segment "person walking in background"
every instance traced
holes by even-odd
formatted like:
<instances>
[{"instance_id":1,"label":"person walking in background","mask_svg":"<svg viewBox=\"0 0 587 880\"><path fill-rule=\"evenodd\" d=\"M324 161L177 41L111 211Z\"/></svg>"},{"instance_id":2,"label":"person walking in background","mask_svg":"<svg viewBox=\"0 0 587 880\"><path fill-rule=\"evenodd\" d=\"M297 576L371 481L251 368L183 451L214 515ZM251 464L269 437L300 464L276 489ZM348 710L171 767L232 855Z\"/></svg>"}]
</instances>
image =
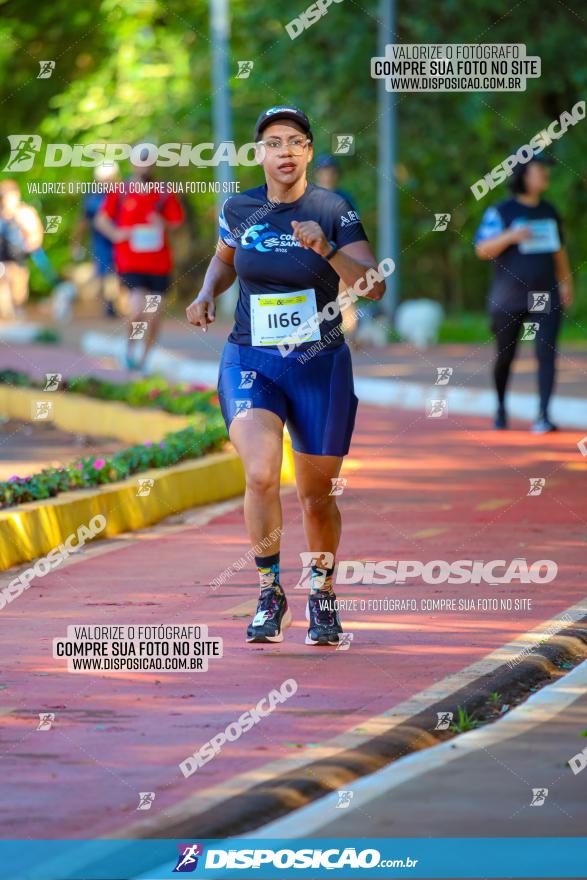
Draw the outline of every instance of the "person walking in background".
<instances>
[{"instance_id":1,"label":"person walking in background","mask_svg":"<svg viewBox=\"0 0 587 880\"><path fill-rule=\"evenodd\" d=\"M154 191L133 191L129 183L146 185L153 180L152 165L143 164L148 157L148 149L138 151L138 159L133 165L133 174L123 192L109 193L96 216L95 228L114 243L114 263L119 276L129 293L129 312L126 368L145 370L149 353L158 336L162 315L161 299L168 291L173 262L167 230L181 225L184 220L183 208L174 194ZM144 340L142 354L136 357L137 342Z\"/></svg>"},{"instance_id":2,"label":"person walking in background","mask_svg":"<svg viewBox=\"0 0 587 880\"><path fill-rule=\"evenodd\" d=\"M568 258L564 243L561 218L555 208L541 197L549 185L550 177L547 165L553 161L536 155L530 162L517 165L509 181L512 197L486 210L474 239L476 254L481 259L494 261L494 277L489 291L488 304L497 351L494 369L494 378L498 401L495 423L495 429L507 429L506 392L511 368L521 331L523 339L534 339L538 364L539 409L531 431L541 434L556 430L549 416L549 405L555 382L557 343L563 309L572 305L573 289Z\"/></svg>"},{"instance_id":3,"label":"person walking in background","mask_svg":"<svg viewBox=\"0 0 587 880\"><path fill-rule=\"evenodd\" d=\"M85 194L82 205L82 212L72 237L71 248L74 259L78 259L83 252L82 243L83 238L89 233L89 248L95 271L95 276L98 283L98 294L103 305L105 317L117 317L114 303L119 285L114 266L113 242L95 227L95 219L105 200L106 194L102 192ZM99 165L95 171L95 180L99 183L114 183L120 179L119 168L116 162L109 165Z\"/></svg>"},{"instance_id":4,"label":"person walking in background","mask_svg":"<svg viewBox=\"0 0 587 880\"><path fill-rule=\"evenodd\" d=\"M353 210L349 212L346 218L347 223L357 222L359 216L356 212L355 205L350 195L338 186L340 175L340 165L332 154L320 154L314 164L314 176L318 186L335 193L345 199ZM357 308L355 304L351 303L341 310L341 314L344 331L352 345L358 326Z\"/></svg>"},{"instance_id":5,"label":"person walking in background","mask_svg":"<svg viewBox=\"0 0 587 880\"><path fill-rule=\"evenodd\" d=\"M314 167L314 174L317 185L323 188L334 192L346 200L354 210L355 206L353 200L347 192L339 187L340 171L340 167L338 162L334 156L330 154L321 154L316 160Z\"/></svg>"},{"instance_id":6,"label":"person walking in background","mask_svg":"<svg viewBox=\"0 0 587 880\"><path fill-rule=\"evenodd\" d=\"M13 180L6 179L0 182L0 318L12 319L20 313L29 296L29 270L26 264L28 256L41 247L43 239L43 226L36 210L22 201L19 185Z\"/></svg>"}]
</instances>

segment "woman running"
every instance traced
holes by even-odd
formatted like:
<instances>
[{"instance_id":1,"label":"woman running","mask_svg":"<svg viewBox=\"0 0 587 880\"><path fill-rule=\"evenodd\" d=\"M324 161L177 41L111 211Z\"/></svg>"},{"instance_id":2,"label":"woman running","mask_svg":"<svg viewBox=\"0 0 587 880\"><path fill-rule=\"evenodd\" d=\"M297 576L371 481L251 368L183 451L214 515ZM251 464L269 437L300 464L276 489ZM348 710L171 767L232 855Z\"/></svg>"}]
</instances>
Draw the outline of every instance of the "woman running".
<instances>
[{"instance_id":1,"label":"woman running","mask_svg":"<svg viewBox=\"0 0 587 880\"><path fill-rule=\"evenodd\" d=\"M550 420L548 407L555 381L557 339L563 306L568 308L572 304L573 289L567 253L563 245L562 221L555 207L540 198L549 186L549 170L543 157L535 157L525 164L518 164L509 180L513 197L486 211L475 238L477 257L486 260L493 260L495 271L489 294L489 308L497 349L494 377L498 400L498 406L494 424L496 429L507 429L505 394L521 328L524 324L524 338L534 338L538 363L539 411L531 431L543 434L557 429Z\"/></svg>"},{"instance_id":2,"label":"woman running","mask_svg":"<svg viewBox=\"0 0 587 880\"><path fill-rule=\"evenodd\" d=\"M350 288L368 273L370 290L360 281L366 297L379 301L386 289L383 280L372 280L377 264L357 214L342 196L308 183L307 170L313 154L313 138L308 117L298 108L281 106L263 111L256 123L254 137L267 183L227 199L220 215L220 238L199 294L187 309L188 322L203 329L215 319L215 299L239 277L239 293L234 326L225 346L219 370L219 399L231 440L242 459L246 477L244 516L253 549L266 548L255 560L261 585L257 610L247 630L248 642L280 642L292 618L280 579L280 542L282 515L279 491L284 426L287 422L293 445L297 488L308 551L314 560L307 611L309 623L307 645L336 645L342 631L333 588L334 561L341 535L341 518L332 489L350 444L358 401L354 393L351 358L342 333L337 297L340 279Z\"/></svg>"}]
</instances>

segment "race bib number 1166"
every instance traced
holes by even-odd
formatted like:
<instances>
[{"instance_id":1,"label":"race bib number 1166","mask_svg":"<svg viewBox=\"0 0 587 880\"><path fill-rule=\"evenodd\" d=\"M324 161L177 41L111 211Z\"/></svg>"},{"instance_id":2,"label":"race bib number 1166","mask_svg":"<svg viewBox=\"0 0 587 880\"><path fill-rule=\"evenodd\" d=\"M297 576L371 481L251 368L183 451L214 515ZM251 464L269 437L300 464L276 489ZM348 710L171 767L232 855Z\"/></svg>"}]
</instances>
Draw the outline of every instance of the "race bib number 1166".
<instances>
[{"instance_id":1,"label":"race bib number 1166","mask_svg":"<svg viewBox=\"0 0 587 880\"><path fill-rule=\"evenodd\" d=\"M316 314L316 298L314 288L285 294L254 294L250 298L252 346L277 345L281 343L317 341L321 338L319 326L301 340L298 329Z\"/></svg>"}]
</instances>

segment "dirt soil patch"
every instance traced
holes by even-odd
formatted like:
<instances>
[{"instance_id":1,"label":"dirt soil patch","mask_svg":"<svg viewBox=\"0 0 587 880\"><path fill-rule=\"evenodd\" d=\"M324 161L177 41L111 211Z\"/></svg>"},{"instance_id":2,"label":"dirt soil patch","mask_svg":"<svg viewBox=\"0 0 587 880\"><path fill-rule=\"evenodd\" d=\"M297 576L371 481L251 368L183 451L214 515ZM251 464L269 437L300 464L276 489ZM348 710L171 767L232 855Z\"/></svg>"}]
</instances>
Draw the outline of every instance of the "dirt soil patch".
<instances>
[{"instance_id":1,"label":"dirt soil patch","mask_svg":"<svg viewBox=\"0 0 587 880\"><path fill-rule=\"evenodd\" d=\"M0 424L0 481L6 481L12 476L27 477L49 466L65 466L75 459L91 455L108 455L126 447L124 441L113 438L97 438L79 433L71 433L58 429L50 420L24 421L14 419L1 419Z\"/></svg>"}]
</instances>

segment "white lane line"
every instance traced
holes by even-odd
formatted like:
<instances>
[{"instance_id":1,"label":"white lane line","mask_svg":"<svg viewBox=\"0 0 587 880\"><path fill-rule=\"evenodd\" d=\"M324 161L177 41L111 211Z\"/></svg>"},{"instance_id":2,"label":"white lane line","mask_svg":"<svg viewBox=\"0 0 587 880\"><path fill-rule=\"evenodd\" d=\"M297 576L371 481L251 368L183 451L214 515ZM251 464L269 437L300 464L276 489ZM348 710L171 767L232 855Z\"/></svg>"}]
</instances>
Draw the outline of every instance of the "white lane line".
<instances>
[{"instance_id":1,"label":"white lane line","mask_svg":"<svg viewBox=\"0 0 587 880\"><path fill-rule=\"evenodd\" d=\"M435 387L423 383L400 380L354 376L355 391L361 402L381 406L393 406L403 409L425 411L426 402L433 396L441 396ZM442 395L448 401L448 412L464 415L477 415L493 417L495 413L495 393L490 389L454 387L442 388ZM587 428L587 400L581 398L557 396L552 399L552 417L554 422L564 428ZM510 411L515 413L518 418L534 422L536 415L536 394L513 392L508 397Z\"/></svg>"},{"instance_id":2,"label":"white lane line","mask_svg":"<svg viewBox=\"0 0 587 880\"><path fill-rule=\"evenodd\" d=\"M587 691L587 660L554 683L546 686L508 714L482 728L462 734L454 739L407 756L370 775L352 783L353 797L351 808L360 810L376 799L405 783L476 751L485 750L509 739L526 733L538 726L547 723L567 708ZM319 829L333 824L336 820L337 792L333 792L317 801L267 825L254 832L247 832L246 838L302 838L310 835L315 836Z\"/></svg>"},{"instance_id":3,"label":"white lane line","mask_svg":"<svg viewBox=\"0 0 587 880\"><path fill-rule=\"evenodd\" d=\"M190 381L205 384L215 385L218 377L218 361L197 361L187 358L182 353L175 353L171 350L156 346L151 353L148 370L151 375L157 373L179 382ZM83 335L81 341L81 349L84 354L96 357L111 356L123 361L126 342L123 337L113 337L107 334L91 330Z\"/></svg>"},{"instance_id":4,"label":"white lane line","mask_svg":"<svg viewBox=\"0 0 587 880\"><path fill-rule=\"evenodd\" d=\"M425 411L425 406L431 395L438 396L439 392L436 388L425 383L395 379L375 378L356 375L354 381L356 394L362 402L379 406L393 406L401 409ZM192 381L215 385L218 373L218 361L196 361L157 346L151 356L149 372L160 373L177 381ZM442 391L448 402L448 412L464 415L478 415L492 417L495 413L495 393L490 389L447 386ZM553 421L562 428L587 428L587 400L568 396L555 396L551 405ZM123 359L126 342L122 337L114 338L101 332L91 331L82 336L81 346L83 353L94 356L112 356ZM536 395L531 393L512 392L508 397L511 411L516 413L519 418L532 421L536 418Z\"/></svg>"},{"instance_id":5,"label":"white lane line","mask_svg":"<svg viewBox=\"0 0 587 880\"><path fill-rule=\"evenodd\" d=\"M344 751L361 746L374 737L388 732L485 675L491 674L500 666L519 655L522 649L539 642L587 615L587 598L550 620L542 622L533 629L457 673L448 676L423 690L409 699L378 715L364 721L315 747L300 750L298 755L281 758L235 776L208 788L200 790L165 810L165 824L184 822L187 817L197 817L232 797L246 793L255 787L284 774L307 767L319 760L333 757ZM160 837L160 817L145 818L108 835L109 839L149 836ZM324 797L316 802L323 805Z\"/></svg>"}]
</instances>

